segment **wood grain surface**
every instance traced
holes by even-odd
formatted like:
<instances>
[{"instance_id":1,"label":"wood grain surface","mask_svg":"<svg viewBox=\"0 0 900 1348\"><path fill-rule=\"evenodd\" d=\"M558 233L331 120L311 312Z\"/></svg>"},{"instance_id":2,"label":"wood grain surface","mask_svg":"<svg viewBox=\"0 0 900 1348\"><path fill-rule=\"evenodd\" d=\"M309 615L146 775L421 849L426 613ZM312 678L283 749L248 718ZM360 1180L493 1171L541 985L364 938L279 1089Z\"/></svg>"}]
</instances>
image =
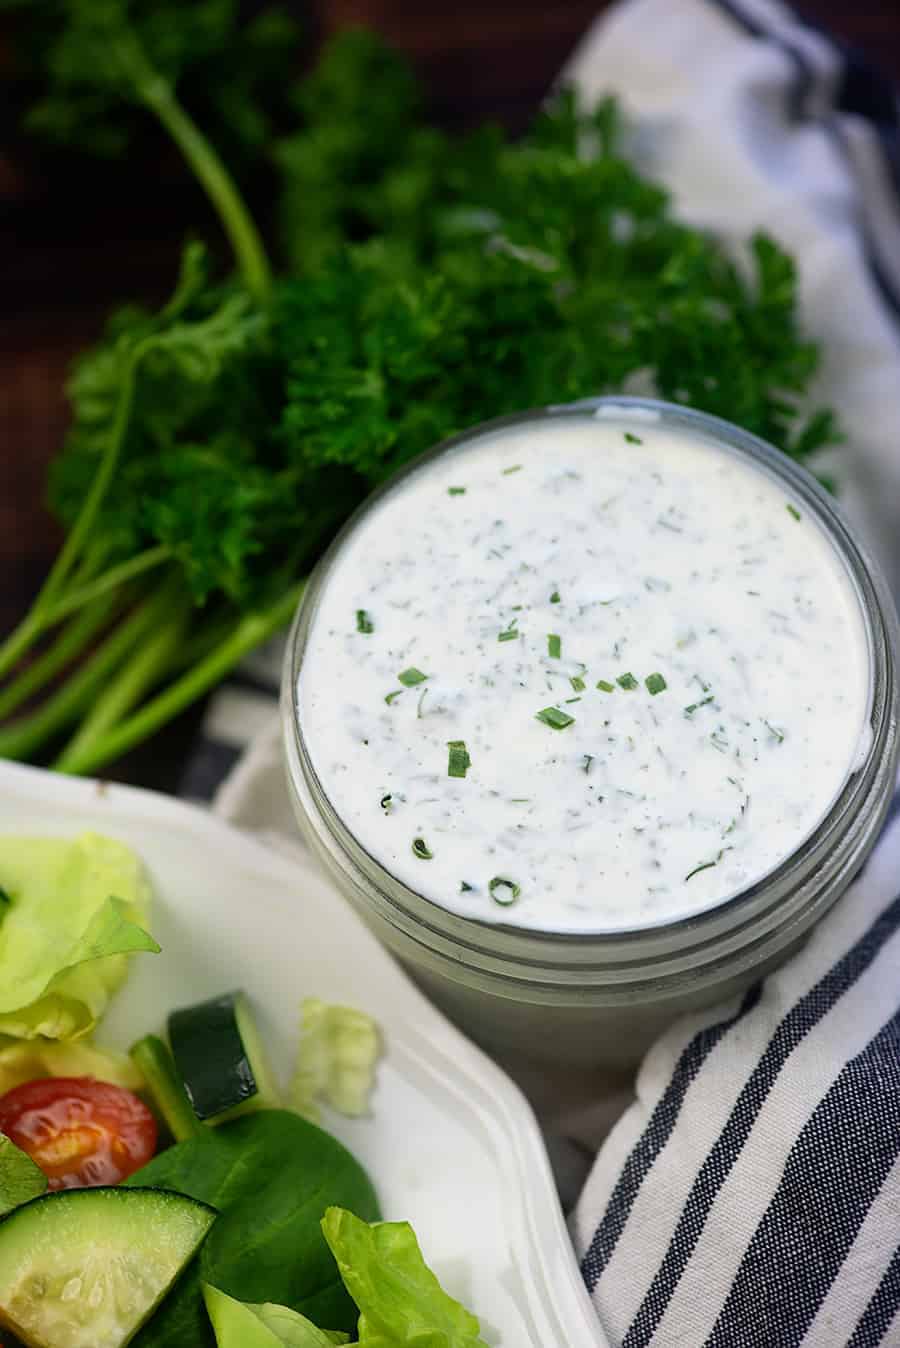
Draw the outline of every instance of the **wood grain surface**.
<instances>
[{"instance_id":1,"label":"wood grain surface","mask_svg":"<svg viewBox=\"0 0 900 1348\"><path fill-rule=\"evenodd\" d=\"M13 125L0 123L0 593L0 631L6 631L25 610L58 546L58 531L42 505L46 468L67 426L64 381L72 357L98 335L106 311L119 300L160 298L169 286L181 240L187 232L212 229L205 202L184 176L176 158L150 144L148 161L127 168L79 169L75 178L60 157L47 158L23 142ZM574 45L603 5L593 0L459 0L450 5L422 4L420 0L328 0L318 8L318 29L324 33L351 22L373 25L412 57L426 84L436 118L446 123L467 126L489 117L516 129L525 123ZM900 0L803 0L797 7L900 81ZM115 776L173 788L197 721L195 713L118 767ZM0 30L0 109L7 55Z\"/></svg>"}]
</instances>

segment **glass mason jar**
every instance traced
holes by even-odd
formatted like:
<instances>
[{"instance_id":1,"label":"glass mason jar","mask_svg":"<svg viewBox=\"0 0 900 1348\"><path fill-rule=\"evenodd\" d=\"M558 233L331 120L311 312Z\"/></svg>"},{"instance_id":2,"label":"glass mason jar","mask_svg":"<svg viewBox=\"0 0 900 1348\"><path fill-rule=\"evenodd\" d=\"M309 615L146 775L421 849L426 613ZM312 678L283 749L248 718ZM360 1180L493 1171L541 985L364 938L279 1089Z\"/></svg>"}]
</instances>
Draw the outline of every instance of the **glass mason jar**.
<instances>
[{"instance_id":1,"label":"glass mason jar","mask_svg":"<svg viewBox=\"0 0 900 1348\"><path fill-rule=\"evenodd\" d=\"M808 473L770 445L719 418L648 399L606 398L532 411L483 424L436 446L375 493L346 525L312 574L290 634L282 684L282 723L290 794L302 832L341 892L435 1002L478 1043L503 1055L550 1063L625 1069L635 1064L655 1037L679 1014L731 998L790 956L858 874L883 822L895 780L898 746L897 624L893 602L881 574L830 497ZM423 897L387 871L356 841L318 781L304 737L297 685L308 635L334 559L359 521L377 510L387 494L402 490L406 475L483 433L552 419L593 418L600 410L615 415L657 418L662 424L710 439L742 456L789 487L818 521L844 564L857 594L867 635L870 675L868 736L840 794L812 834L774 870L752 886L713 907L681 919L609 933L564 934L462 917Z\"/></svg>"}]
</instances>

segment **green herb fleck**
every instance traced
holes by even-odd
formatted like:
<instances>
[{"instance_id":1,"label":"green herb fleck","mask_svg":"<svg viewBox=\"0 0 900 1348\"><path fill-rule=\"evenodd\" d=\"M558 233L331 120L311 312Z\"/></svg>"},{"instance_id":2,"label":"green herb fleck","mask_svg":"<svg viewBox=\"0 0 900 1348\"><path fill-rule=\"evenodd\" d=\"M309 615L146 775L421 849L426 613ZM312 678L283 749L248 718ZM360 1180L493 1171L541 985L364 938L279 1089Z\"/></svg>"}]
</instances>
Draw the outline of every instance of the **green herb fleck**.
<instances>
[{"instance_id":1,"label":"green herb fleck","mask_svg":"<svg viewBox=\"0 0 900 1348\"><path fill-rule=\"evenodd\" d=\"M433 854L425 842L422 838L414 838L412 845L412 853L419 859L433 859Z\"/></svg>"},{"instance_id":2,"label":"green herb fleck","mask_svg":"<svg viewBox=\"0 0 900 1348\"><path fill-rule=\"evenodd\" d=\"M447 490L449 496L459 496L465 494L467 489L463 486L450 486Z\"/></svg>"},{"instance_id":3,"label":"green herb fleck","mask_svg":"<svg viewBox=\"0 0 900 1348\"><path fill-rule=\"evenodd\" d=\"M586 775L590 773L594 757L588 754L583 755L582 769Z\"/></svg>"},{"instance_id":4,"label":"green herb fleck","mask_svg":"<svg viewBox=\"0 0 900 1348\"><path fill-rule=\"evenodd\" d=\"M468 769L471 765L471 759L464 740L448 741L448 776L456 778L465 778Z\"/></svg>"},{"instance_id":5,"label":"green herb fleck","mask_svg":"<svg viewBox=\"0 0 900 1348\"><path fill-rule=\"evenodd\" d=\"M800 521L801 517L801 514L792 503L788 503L786 508L788 512L796 521Z\"/></svg>"},{"instance_id":6,"label":"green herb fleck","mask_svg":"<svg viewBox=\"0 0 900 1348\"><path fill-rule=\"evenodd\" d=\"M559 591L555 591L551 594L549 602L553 604L556 604L561 602Z\"/></svg>"},{"instance_id":7,"label":"green herb fleck","mask_svg":"<svg viewBox=\"0 0 900 1348\"><path fill-rule=\"evenodd\" d=\"M425 698L429 690L427 688L422 691L419 697L417 705L417 718L421 718L423 714L422 710Z\"/></svg>"},{"instance_id":8,"label":"green herb fleck","mask_svg":"<svg viewBox=\"0 0 900 1348\"><path fill-rule=\"evenodd\" d=\"M643 444L643 440L639 437L628 431L624 432L626 442L633 444Z\"/></svg>"},{"instance_id":9,"label":"green herb fleck","mask_svg":"<svg viewBox=\"0 0 900 1348\"><path fill-rule=\"evenodd\" d=\"M771 736L780 744L785 740L785 732L772 725L769 721L764 719L763 722L769 731Z\"/></svg>"},{"instance_id":10,"label":"green herb fleck","mask_svg":"<svg viewBox=\"0 0 900 1348\"><path fill-rule=\"evenodd\" d=\"M511 475L522 470L522 464L515 464L502 470L503 475Z\"/></svg>"},{"instance_id":11,"label":"green herb fleck","mask_svg":"<svg viewBox=\"0 0 900 1348\"><path fill-rule=\"evenodd\" d=\"M489 891L492 899L501 906L510 906L519 898L521 891L520 886L510 879L496 875L489 883Z\"/></svg>"},{"instance_id":12,"label":"green herb fleck","mask_svg":"<svg viewBox=\"0 0 900 1348\"><path fill-rule=\"evenodd\" d=\"M517 629L516 624L517 620L513 619L507 629L501 631L498 635L498 641L503 642L510 641L518 638L520 634Z\"/></svg>"},{"instance_id":13,"label":"green herb fleck","mask_svg":"<svg viewBox=\"0 0 900 1348\"><path fill-rule=\"evenodd\" d=\"M370 634L374 632L374 624L368 612L363 609L356 610L356 631L363 634Z\"/></svg>"},{"instance_id":14,"label":"green herb fleck","mask_svg":"<svg viewBox=\"0 0 900 1348\"><path fill-rule=\"evenodd\" d=\"M630 672L627 672L622 675L617 677L616 681L622 689L630 691L638 688L638 682Z\"/></svg>"},{"instance_id":15,"label":"green herb fleck","mask_svg":"<svg viewBox=\"0 0 900 1348\"><path fill-rule=\"evenodd\" d=\"M460 885L460 893L473 892L474 887L468 883L463 880Z\"/></svg>"},{"instance_id":16,"label":"green herb fleck","mask_svg":"<svg viewBox=\"0 0 900 1348\"><path fill-rule=\"evenodd\" d=\"M601 679L596 683L596 688L607 693L613 693L615 690L615 685L609 681Z\"/></svg>"},{"instance_id":17,"label":"green herb fleck","mask_svg":"<svg viewBox=\"0 0 900 1348\"><path fill-rule=\"evenodd\" d=\"M392 806L392 794L386 794L381 798L380 803L381 808L387 813L390 813Z\"/></svg>"},{"instance_id":18,"label":"green herb fleck","mask_svg":"<svg viewBox=\"0 0 900 1348\"><path fill-rule=\"evenodd\" d=\"M581 692L585 690L586 684L583 678L579 676L572 676L570 679L571 686L575 692Z\"/></svg>"},{"instance_id":19,"label":"green herb fleck","mask_svg":"<svg viewBox=\"0 0 900 1348\"><path fill-rule=\"evenodd\" d=\"M429 676L425 674L415 667L410 667L398 674L398 679L400 683L407 687L412 687L425 681Z\"/></svg>"},{"instance_id":20,"label":"green herb fleck","mask_svg":"<svg viewBox=\"0 0 900 1348\"><path fill-rule=\"evenodd\" d=\"M391 692L385 696L384 700L387 705L391 705L395 699L402 695L403 689L398 689Z\"/></svg>"},{"instance_id":21,"label":"green herb fleck","mask_svg":"<svg viewBox=\"0 0 900 1348\"><path fill-rule=\"evenodd\" d=\"M548 654L550 658L561 658L561 639L559 635L555 634L549 634L547 638L548 646Z\"/></svg>"},{"instance_id":22,"label":"green herb fleck","mask_svg":"<svg viewBox=\"0 0 900 1348\"><path fill-rule=\"evenodd\" d=\"M689 881L692 877L701 872L714 867L718 865L726 851L733 850L729 847L721 849L713 860L702 863L697 866L685 876L685 882Z\"/></svg>"},{"instance_id":23,"label":"green herb fleck","mask_svg":"<svg viewBox=\"0 0 900 1348\"><path fill-rule=\"evenodd\" d=\"M536 718L551 728L557 730L561 730L574 723L574 718L556 707L549 707L543 709L536 714Z\"/></svg>"},{"instance_id":24,"label":"green herb fleck","mask_svg":"<svg viewBox=\"0 0 900 1348\"><path fill-rule=\"evenodd\" d=\"M582 701L580 695L575 697L565 699L566 705Z\"/></svg>"},{"instance_id":25,"label":"green herb fleck","mask_svg":"<svg viewBox=\"0 0 900 1348\"><path fill-rule=\"evenodd\" d=\"M659 694L667 688L667 684L665 679L659 672L650 674L645 680L645 685L649 693L654 696Z\"/></svg>"},{"instance_id":26,"label":"green herb fleck","mask_svg":"<svg viewBox=\"0 0 900 1348\"><path fill-rule=\"evenodd\" d=\"M695 703L690 704L684 708L684 714L687 716L691 716L697 709L714 701L714 696L710 694L699 701Z\"/></svg>"}]
</instances>

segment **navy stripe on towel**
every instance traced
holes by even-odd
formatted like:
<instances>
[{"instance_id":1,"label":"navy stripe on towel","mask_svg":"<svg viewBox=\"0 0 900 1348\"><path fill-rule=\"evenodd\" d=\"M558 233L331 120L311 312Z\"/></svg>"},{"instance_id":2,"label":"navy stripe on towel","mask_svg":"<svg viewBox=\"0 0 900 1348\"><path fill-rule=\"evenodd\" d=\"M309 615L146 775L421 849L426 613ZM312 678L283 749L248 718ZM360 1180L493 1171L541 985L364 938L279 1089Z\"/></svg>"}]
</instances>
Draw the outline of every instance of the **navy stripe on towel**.
<instances>
[{"instance_id":1,"label":"navy stripe on towel","mask_svg":"<svg viewBox=\"0 0 900 1348\"><path fill-rule=\"evenodd\" d=\"M877 1348L882 1343L898 1312L900 1305L900 1242L880 1284L859 1321L846 1348Z\"/></svg>"},{"instance_id":2,"label":"navy stripe on towel","mask_svg":"<svg viewBox=\"0 0 900 1348\"><path fill-rule=\"evenodd\" d=\"M791 1149L780 1184L743 1257L727 1299L705 1348L736 1348L746 1342L747 1327L752 1324L755 1341L795 1348L804 1338L856 1238L871 1205L900 1153L900 1012L843 1069L813 1113Z\"/></svg>"},{"instance_id":3,"label":"navy stripe on towel","mask_svg":"<svg viewBox=\"0 0 900 1348\"><path fill-rule=\"evenodd\" d=\"M633 1205L645 1178L673 1131L689 1087L711 1052L730 1029L757 1004L761 992L758 985L748 991L735 1015L698 1032L683 1051L668 1086L658 1102L644 1132L627 1159L588 1249L582 1259L581 1272L589 1291L594 1290L626 1225Z\"/></svg>"},{"instance_id":4,"label":"navy stripe on towel","mask_svg":"<svg viewBox=\"0 0 900 1348\"><path fill-rule=\"evenodd\" d=\"M863 937L785 1016L741 1092L726 1125L707 1156L693 1184L665 1256L623 1342L622 1348L647 1348L690 1259L717 1194L735 1163L772 1087L792 1052L870 966L884 945L900 927L900 899L899 895Z\"/></svg>"}]
</instances>

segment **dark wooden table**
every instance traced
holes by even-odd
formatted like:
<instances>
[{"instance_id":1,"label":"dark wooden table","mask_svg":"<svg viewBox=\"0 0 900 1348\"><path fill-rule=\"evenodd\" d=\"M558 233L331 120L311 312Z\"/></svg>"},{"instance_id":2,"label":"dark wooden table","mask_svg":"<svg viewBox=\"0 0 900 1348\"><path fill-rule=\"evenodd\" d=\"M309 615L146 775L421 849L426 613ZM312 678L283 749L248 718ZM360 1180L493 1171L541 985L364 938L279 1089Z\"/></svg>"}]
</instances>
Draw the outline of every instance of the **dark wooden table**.
<instances>
[{"instance_id":1,"label":"dark wooden table","mask_svg":"<svg viewBox=\"0 0 900 1348\"><path fill-rule=\"evenodd\" d=\"M0 632L8 629L25 610L58 546L58 530L43 507L44 473L66 427L65 374L73 355L97 336L107 309L123 299L155 299L166 293L182 238L190 228L201 230L208 224L203 199L181 181L177 165L154 166L155 192L135 191L134 177L124 183L118 168L73 182L43 172L40 159L13 151L14 131L0 124L0 573ZM317 8L322 32L350 22L371 24L410 54L426 82L437 118L461 125L489 117L520 128L602 4L594 0L461 0L451 5L422 5L419 0L324 0ZM802 0L798 7L900 81L900 0ZM114 775L173 790L197 721L194 713L118 766ZM0 37L0 82L3 77L4 48Z\"/></svg>"}]
</instances>

